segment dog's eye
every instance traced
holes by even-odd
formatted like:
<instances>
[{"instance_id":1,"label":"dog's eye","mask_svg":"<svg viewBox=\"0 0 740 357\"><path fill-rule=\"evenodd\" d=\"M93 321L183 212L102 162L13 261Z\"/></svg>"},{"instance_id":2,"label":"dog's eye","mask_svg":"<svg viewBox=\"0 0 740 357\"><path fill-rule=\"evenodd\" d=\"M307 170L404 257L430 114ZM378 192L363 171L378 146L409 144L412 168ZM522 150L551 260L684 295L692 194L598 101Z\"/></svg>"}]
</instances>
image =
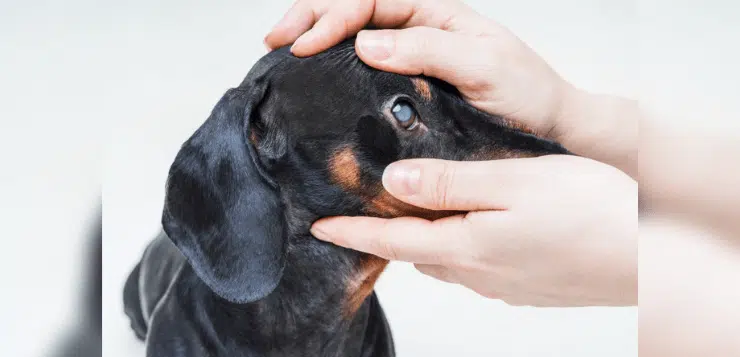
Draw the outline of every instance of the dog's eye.
<instances>
[{"instance_id":1,"label":"dog's eye","mask_svg":"<svg viewBox=\"0 0 740 357\"><path fill-rule=\"evenodd\" d=\"M394 117L399 123L402 127L408 130L414 129L418 124L418 116L415 110L411 104L405 101L399 101L394 104L391 110Z\"/></svg>"}]
</instances>

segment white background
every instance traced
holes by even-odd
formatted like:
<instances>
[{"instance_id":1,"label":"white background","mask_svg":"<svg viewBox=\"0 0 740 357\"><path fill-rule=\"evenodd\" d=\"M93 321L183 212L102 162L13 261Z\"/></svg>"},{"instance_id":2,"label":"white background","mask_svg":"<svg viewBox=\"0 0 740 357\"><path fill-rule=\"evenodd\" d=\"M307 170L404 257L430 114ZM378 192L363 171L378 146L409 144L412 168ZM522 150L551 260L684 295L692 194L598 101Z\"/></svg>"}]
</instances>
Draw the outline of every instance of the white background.
<instances>
[{"instance_id":1,"label":"white background","mask_svg":"<svg viewBox=\"0 0 740 357\"><path fill-rule=\"evenodd\" d=\"M16 287L3 292L2 317L16 322L0 326L0 345L6 356L34 356L49 348L37 338L55 333L77 314L65 308L75 303L67 282L79 277L84 221L91 215L101 179L104 213L103 356L143 356L143 346L134 337L122 310L121 291L126 276L159 226L166 173L181 143L201 124L225 89L238 84L254 62L265 53L261 39L289 6L291 1L186 1L119 1L104 7L77 0L58 4L43 2L2 3L0 18L2 89L3 150L9 159L2 163L20 175L10 177L3 169L3 193L9 213L24 213L24 217L7 222L7 239L15 242L5 249L1 279ZM406 264L392 264L376 286L389 319L399 356L637 356L637 310L630 308L549 309L515 308L496 301L488 301L464 289L426 278ZM586 89L635 96L637 17L633 3L626 1L530 0L508 1L467 1L478 10L508 26L547 59L563 76ZM53 272L60 278L41 284L36 283ZM35 314L45 314L46 320L29 318ZM15 153L26 153L32 156L20 158ZM104 150L90 150L91 146L102 146ZM52 174L53 185L45 180Z\"/></svg>"}]
</instances>

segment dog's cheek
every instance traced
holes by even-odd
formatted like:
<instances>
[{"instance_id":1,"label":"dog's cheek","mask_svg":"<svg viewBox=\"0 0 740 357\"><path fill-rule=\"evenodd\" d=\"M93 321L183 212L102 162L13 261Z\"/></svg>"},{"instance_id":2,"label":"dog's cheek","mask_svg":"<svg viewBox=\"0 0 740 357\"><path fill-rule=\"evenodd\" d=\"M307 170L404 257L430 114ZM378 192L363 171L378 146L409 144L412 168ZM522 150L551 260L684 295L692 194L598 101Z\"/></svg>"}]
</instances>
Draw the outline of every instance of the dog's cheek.
<instances>
[{"instance_id":1,"label":"dog's cheek","mask_svg":"<svg viewBox=\"0 0 740 357\"><path fill-rule=\"evenodd\" d=\"M364 158L370 161L371 167L381 172L378 176L382 175L382 170L391 163L399 159L400 146L401 144L395 129L387 121L368 116L361 118L358 122L355 130L357 145L357 151Z\"/></svg>"}]
</instances>

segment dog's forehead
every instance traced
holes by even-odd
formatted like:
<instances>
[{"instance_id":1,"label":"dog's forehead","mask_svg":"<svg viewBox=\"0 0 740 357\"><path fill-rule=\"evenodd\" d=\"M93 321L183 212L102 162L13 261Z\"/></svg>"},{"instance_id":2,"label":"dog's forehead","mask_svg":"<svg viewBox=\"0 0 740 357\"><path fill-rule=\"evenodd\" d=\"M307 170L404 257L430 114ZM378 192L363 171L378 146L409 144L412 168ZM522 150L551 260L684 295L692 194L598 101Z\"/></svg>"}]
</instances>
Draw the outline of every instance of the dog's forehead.
<instances>
[{"instance_id":1,"label":"dog's forehead","mask_svg":"<svg viewBox=\"0 0 740 357\"><path fill-rule=\"evenodd\" d=\"M360 60L355 51L353 43L346 42L316 55L302 58L294 56L288 46L273 51L262 57L252 68L241 86L246 89L252 84L258 82L269 82L269 95L263 106L284 119L285 129L289 131L292 137L300 140L310 137L323 137L328 138L341 135L354 127L360 118L374 117L378 118L389 100L403 94L431 102L432 90L429 82L424 79L385 72L369 67Z\"/></svg>"},{"instance_id":2,"label":"dog's forehead","mask_svg":"<svg viewBox=\"0 0 740 357\"><path fill-rule=\"evenodd\" d=\"M414 90L419 87L420 81L413 81L408 77L371 68L360 60L355 51L354 39L349 39L339 44L313 56L305 57L297 57L292 54L288 45L270 52L257 61L239 87L247 87L255 81L265 78L269 78L273 84L286 84L293 88L303 87L307 95L313 93L359 91L366 96L368 91L377 90L384 92L392 92L402 90Z\"/></svg>"}]
</instances>

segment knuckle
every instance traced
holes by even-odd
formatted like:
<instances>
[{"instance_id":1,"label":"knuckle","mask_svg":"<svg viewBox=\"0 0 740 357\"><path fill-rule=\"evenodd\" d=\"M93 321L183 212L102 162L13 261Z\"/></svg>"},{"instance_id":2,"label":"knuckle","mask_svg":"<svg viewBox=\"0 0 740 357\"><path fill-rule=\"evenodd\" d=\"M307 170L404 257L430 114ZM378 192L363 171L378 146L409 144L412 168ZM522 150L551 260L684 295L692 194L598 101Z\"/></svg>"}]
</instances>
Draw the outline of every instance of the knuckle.
<instances>
[{"instance_id":1,"label":"knuckle","mask_svg":"<svg viewBox=\"0 0 740 357\"><path fill-rule=\"evenodd\" d=\"M398 260L399 256L397 247L394 242L393 236L389 225L387 220L385 221L379 235L375 241L376 247L378 254L389 260Z\"/></svg>"},{"instance_id":2,"label":"knuckle","mask_svg":"<svg viewBox=\"0 0 740 357\"><path fill-rule=\"evenodd\" d=\"M352 26L347 17L341 17L340 19L341 25L340 29L343 31L342 36L343 38L348 37L352 30L351 29Z\"/></svg>"},{"instance_id":3,"label":"knuckle","mask_svg":"<svg viewBox=\"0 0 740 357\"><path fill-rule=\"evenodd\" d=\"M383 238L380 247L381 254L384 255L385 258L389 260L398 260L399 257L397 247L390 241L386 238Z\"/></svg>"},{"instance_id":4,"label":"knuckle","mask_svg":"<svg viewBox=\"0 0 740 357\"><path fill-rule=\"evenodd\" d=\"M442 30L447 31L451 31L455 29L457 27L456 24L458 17L455 13L451 13L453 14L447 15L447 16L441 23L439 27Z\"/></svg>"},{"instance_id":5,"label":"knuckle","mask_svg":"<svg viewBox=\"0 0 740 357\"><path fill-rule=\"evenodd\" d=\"M443 208L448 206L449 202L449 194L454 181L454 171L446 165L444 165L439 173L432 182L431 192L430 192L433 205L438 208Z\"/></svg>"}]
</instances>

